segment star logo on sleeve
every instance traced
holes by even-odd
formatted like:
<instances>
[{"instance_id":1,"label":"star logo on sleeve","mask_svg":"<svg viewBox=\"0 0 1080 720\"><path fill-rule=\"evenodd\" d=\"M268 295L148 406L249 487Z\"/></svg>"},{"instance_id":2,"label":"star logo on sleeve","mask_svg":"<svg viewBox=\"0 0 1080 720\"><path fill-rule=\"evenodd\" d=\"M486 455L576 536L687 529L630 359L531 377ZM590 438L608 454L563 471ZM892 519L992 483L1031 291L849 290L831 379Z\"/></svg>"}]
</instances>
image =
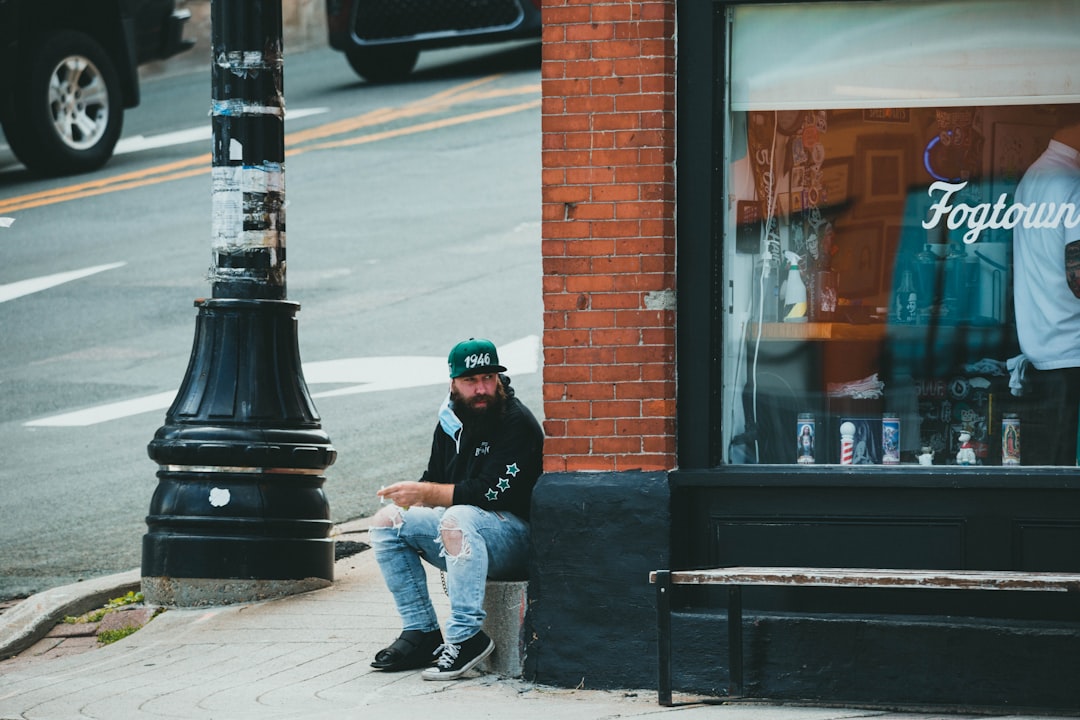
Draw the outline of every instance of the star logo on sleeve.
<instances>
[{"instance_id":1,"label":"star logo on sleeve","mask_svg":"<svg viewBox=\"0 0 1080 720\"><path fill-rule=\"evenodd\" d=\"M506 478L500 478L497 484L498 489L501 491L505 491L509 489L510 485L510 480Z\"/></svg>"},{"instance_id":2,"label":"star logo on sleeve","mask_svg":"<svg viewBox=\"0 0 1080 720\"><path fill-rule=\"evenodd\" d=\"M485 494L486 499L490 501L495 501L498 497L498 492L493 489L489 489Z\"/></svg>"},{"instance_id":3,"label":"star logo on sleeve","mask_svg":"<svg viewBox=\"0 0 1080 720\"><path fill-rule=\"evenodd\" d=\"M520 471L516 463L506 465L506 474L510 476L515 477Z\"/></svg>"}]
</instances>

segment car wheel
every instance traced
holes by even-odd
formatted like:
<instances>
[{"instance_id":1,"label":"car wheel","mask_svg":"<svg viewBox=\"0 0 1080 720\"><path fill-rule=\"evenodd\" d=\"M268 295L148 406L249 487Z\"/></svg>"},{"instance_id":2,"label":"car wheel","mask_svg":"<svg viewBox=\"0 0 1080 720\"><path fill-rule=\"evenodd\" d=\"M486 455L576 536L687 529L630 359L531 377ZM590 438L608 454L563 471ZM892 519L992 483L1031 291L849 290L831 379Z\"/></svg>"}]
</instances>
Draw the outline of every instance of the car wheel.
<instances>
[{"instance_id":1,"label":"car wheel","mask_svg":"<svg viewBox=\"0 0 1080 720\"><path fill-rule=\"evenodd\" d=\"M123 117L123 105L118 77L111 59L97 42L85 34L72 31L62 31L43 37L30 52L14 86L14 109L5 122L5 133L14 154L32 171L39 174L54 175L84 172L99 168L110 158L121 133Z\"/></svg>"},{"instance_id":2,"label":"car wheel","mask_svg":"<svg viewBox=\"0 0 1080 720\"><path fill-rule=\"evenodd\" d=\"M346 50L346 56L351 67L359 76L372 83L380 83L398 81L407 77L415 67L419 54L419 49L407 46L376 46L372 47L353 47Z\"/></svg>"}]
</instances>

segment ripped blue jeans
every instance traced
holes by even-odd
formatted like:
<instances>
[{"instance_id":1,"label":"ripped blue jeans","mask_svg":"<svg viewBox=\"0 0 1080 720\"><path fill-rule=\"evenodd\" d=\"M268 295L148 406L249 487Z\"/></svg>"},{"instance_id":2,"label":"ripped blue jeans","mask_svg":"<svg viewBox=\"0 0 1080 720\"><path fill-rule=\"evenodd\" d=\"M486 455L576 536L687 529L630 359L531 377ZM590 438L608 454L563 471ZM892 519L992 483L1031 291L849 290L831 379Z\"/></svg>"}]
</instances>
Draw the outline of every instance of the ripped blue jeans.
<instances>
[{"instance_id":1,"label":"ripped blue jeans","mask_svg":"<svg viewBox=\"0 0 1080 720\"><path fill-rule=\"evenodd\" d=\"M530 537L528 523L511 513L489 511L468 505L458 505L448 508L413 507L408 509L386 508L379 513L391 512L392 527L372 526L368 535L384 579L393 597L405 630L431 631L440 628L428 591L427 580L421 559L444 571L451 610L444 634L447 643L460 643L476 634L482 627L485 616L483 607L486 579L517 579L526 577Z\"/></svg>"}]
</instances>

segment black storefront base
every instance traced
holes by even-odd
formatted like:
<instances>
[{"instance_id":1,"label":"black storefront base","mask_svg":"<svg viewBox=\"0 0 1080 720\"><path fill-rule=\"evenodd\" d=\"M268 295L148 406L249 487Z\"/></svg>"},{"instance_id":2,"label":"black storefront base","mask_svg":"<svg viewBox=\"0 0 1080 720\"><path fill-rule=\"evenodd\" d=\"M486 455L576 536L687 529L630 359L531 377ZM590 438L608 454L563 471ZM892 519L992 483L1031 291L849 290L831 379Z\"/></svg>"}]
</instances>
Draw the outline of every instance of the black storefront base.
<instances>
[{"instance_id":1,"label":"black storefront base","mask_svg":"<svg viewBox=\"0 0 1080 720\"><path fill-rule=\"evenodd\" d=\"M1069 572L1080 572L1080 479L1073 468L970 468L899 466L856 470L838 467L730 466L712 471L677 471L670 474L673 519L672 570L731 565ZM747 696L836 703L1013 707L1032 707L1072 712L1080 708L1080 690L1073 679L1080 668L1080 599L1072 593L962 593L932 590L783 588L743 588L745 692ZM727 689L726 592L719 588L676 588L672 595L676 688L721 696Z\"/></svg>"},{"instance_id":2,"label":"black storefront base","mask_svg":"<svg viewBox=\"0 0 1080 720\"><path fill-rule=\"evenodd\" d=\"M945 616L860 616L819 614L743 613L745 697L811 703L992 712L1030 710L1080 716L1080 686L1074 681L1080 671L1080 623L996 620ZM727 693L728 659L726 613L699 611L674 613L672 621L672 644L679 649L672 662L677 701L697 696L722 697Z\"/></svg>"}]
</instances>

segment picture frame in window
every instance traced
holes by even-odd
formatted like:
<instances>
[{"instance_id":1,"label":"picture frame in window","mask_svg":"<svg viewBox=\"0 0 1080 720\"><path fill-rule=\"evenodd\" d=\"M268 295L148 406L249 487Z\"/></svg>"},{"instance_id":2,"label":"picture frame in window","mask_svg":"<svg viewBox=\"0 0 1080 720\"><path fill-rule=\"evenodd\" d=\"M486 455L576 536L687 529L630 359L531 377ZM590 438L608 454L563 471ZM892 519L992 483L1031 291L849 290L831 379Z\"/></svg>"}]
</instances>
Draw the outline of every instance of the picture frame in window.
<instances>
[{"instance_id":1,"label":"picture frame in window","mask_svg":"<svg viewBox=\"0 0 1080 720\"><path fill-rule=\"evenodd\" d=\"M913 149L912 136L905 134L878 134L857 136L855 147L855 188L856 202L853 209L853 215L858 218L899 219L912 177L911 173Z\"/></svg>"}]
</instances>

